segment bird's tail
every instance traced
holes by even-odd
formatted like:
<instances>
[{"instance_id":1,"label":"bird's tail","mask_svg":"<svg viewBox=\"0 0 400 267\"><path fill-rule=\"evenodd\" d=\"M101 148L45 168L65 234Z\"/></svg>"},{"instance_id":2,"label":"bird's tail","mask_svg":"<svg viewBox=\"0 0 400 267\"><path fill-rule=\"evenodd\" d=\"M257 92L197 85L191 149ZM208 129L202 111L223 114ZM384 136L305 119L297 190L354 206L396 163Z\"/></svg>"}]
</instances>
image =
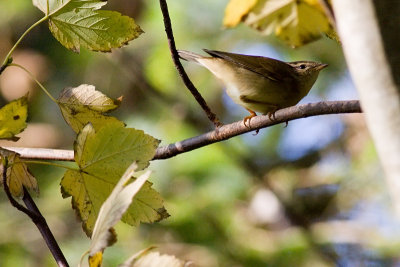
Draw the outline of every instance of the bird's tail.
<instances>
[{"instance_id":1,"label":"bird's tail","mask_svg":"<svg viewBox=\"0 0 400 267\"><path fill-rule=\"evenodd\" d=\"M193 61L197 62L197 59L204 57L200 55L189 51L182 50L178 50L178 53L180 57L181 58L187 61Z\"/></svg>"}]
</instances>

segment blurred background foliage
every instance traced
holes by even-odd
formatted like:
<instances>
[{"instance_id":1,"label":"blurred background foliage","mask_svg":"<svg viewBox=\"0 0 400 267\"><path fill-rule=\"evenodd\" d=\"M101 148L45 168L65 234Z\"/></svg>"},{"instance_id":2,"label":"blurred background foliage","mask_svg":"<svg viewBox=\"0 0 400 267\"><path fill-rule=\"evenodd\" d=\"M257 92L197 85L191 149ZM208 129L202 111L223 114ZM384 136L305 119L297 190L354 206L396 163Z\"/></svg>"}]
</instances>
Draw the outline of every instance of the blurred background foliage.
<instances>
[{"instance_id":1,"label":"blurred background foliage","mask_svg":"<svg viewBox=\"0 0 400 267\"><path fill-rule=\"evenodd\" d=\"M115 266L134 253L151 245L156 245L161 252L173 254L202 266L391 266L400 263L397 258L400 241L399 224L392 218L390 203L373 145L367 131L361 114L321 116L293 121L286 127L279 125L263 130L257 135L247 134L165 160L152 162L149 168L154 171L151 180L162 194L171 217L159 223L132 228L121 223L116 228L120 242L105 251L105 266ZM51 35L46 24L42 24L28 35L14 55L14 61L26 67L38 77L55 97L65 87L86 83L95 85L97 89L114 98L125 96L121 108L112 114L126 122L128 126L144 130L162 141L162 146L212 130L212 126L201 109L182 84L171 61L158 1L120 0L111 2L105 7L133 17L146 33L126 47L109 54L92 53L84 50L77 54L67 51ZM322 72L317 83L302 103L319 101L357 99L357 95L347 72L340 45L326 38L294 50L272 37L264 37L243 25L227 31L221 27L225 7L228 1L169 1L170 14L178 48L199 52L204 48L267 56L287 61L312 60L328 63L330 67ZM57 106L52 103L24 73L9 67L0 78L1 105L29 92L30 104L30 123L19 142L11 145L34 147L71 148L75 136L63 120ZM39 182L41 194L37 202L71 265L76 265L82 253L88 249L89 242L77 221L69 199L63 200L59 191L59 183L64 171L53 167L31 166ZM54 266L54 262L38 231L28 218L10 206L4 194L0 195L0 266ZM42 14L27 0L2 1L0 5L0 55L3 57L27 27L39 19ZM234 104L226 95L220 85L208 71L198 66L184 63L190 76L212 109L225 124L240 120L247 114L246 110Z\"/></svg>"}]
</instances>

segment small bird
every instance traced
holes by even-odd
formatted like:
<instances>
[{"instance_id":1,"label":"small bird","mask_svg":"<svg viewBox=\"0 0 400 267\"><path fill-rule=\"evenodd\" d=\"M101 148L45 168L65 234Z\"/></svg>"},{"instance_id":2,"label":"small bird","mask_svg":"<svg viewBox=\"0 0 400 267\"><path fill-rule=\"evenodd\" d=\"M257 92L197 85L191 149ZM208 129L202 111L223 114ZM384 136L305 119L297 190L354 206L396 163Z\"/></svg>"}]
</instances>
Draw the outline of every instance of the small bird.
<instances>
[{"instance_id":1,"label":"small bird","mask_svg":"<svg viewBox=\"0 0 400 267\"><path fill-rule=\"evenodd\" d=\"M257 115L255 111L268 115L271 120L277 110L297 104L302 98L306 96L315 82L320 71L329 65L316 62L308 61L285 62L266 57L245 55L205 49L202 49L211 56L203 56L192 52L181 50L178 51L180 57L185 60L197 62L208 69L225 84L227 94L232 98L234 102L244 107L250 112L250 116L244 117L244 124L252 118Z\"/></svg>"}]
</instances>

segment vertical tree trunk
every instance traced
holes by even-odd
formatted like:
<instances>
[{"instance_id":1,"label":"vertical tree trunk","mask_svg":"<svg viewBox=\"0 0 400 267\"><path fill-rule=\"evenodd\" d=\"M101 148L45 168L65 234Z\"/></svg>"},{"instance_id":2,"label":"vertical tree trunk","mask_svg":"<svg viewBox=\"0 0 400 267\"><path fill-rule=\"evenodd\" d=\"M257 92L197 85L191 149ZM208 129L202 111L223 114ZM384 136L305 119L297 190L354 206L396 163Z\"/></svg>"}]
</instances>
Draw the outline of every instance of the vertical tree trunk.
<instances>
[{"instance_id":1,"label":"vertical tree trunk","mask_svg":"<svg viewBox=\"0 0 400 267\"><path fill-rule=\"evenodd\" d=\"M349 69L360 96L362 108L365 113L367 124L377 150L386 178L387 183L396 213L400 219L400 72L400 39L399 35L400 19L400 1L376 0L332 0L338 29Z\"/></svg>"}]
</instances>

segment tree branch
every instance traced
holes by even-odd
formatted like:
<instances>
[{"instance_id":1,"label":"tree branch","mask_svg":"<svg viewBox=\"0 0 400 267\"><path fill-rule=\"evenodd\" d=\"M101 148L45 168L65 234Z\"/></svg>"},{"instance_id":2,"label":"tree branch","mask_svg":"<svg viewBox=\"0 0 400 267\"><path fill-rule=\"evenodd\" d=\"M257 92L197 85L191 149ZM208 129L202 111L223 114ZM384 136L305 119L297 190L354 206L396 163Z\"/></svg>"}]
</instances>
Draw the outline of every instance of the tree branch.
<instances>
[{"instance_id":1,"label":"tree branch","mask_svg":"<svg viewBox=\"0 0 400 267\"><path fill-rule=\"evenodd\" d=\"M213 122L216 127L218 127L222 125L216 116L211 110L204 99L193 84L189 78L182 65L179 59L179 56L176 47L172 29L171 22L169 15L168 8L166 0L160 0L160 5L164 20L165 30L167 35L169 47L171 52L172 58L176 68L185 85L189 90L207 115L211 122Z\"/></svg>"},{"instance_id":2,"label":"tree branch","mask_svg":"<svg viewBox=\"0 0 400 267\"><path fill-rule=\"evenodd\" d=\"M31 159L45 160L66 161L74 161L74 152L71 150L54 149L38 148L13 147L8 147L4 146L3 148L17 153L22 157L20 158Z\"/></svg>"},{"instance_id":3,"label":"tree branch","mask_svg":"<svg viewBox=\"0 0 400 267\"><path fill-rule=\"evenodd\" d=\"M69 266L67 261L60 248L45 219L38 208L28 192L24 186L24 193L23 200L27 208L32 212L36 213L36 221L31 218L40 232L48 247L55 260L60 267L65 267Z\"/></svg>"},{"instance_id":4,"label":"tree branch","mask_svg":"<svg viewBox=\"0 0 400 267\"><path fill-rule=\"evenodd\" d=\"M279 110L275 114L275 119L271 120L266 116L257 116L251 119L250 127L244 125L242 120L221 127L213 131L181 141L163 147L159 147L153 160L167 159L186 152L218 142L226 140L239 135L289 121L312 116L331 114L354 113L358 113L362 112L360 106L359 101L353 100L351 101L330 101L306 104L291 107ZM70 150L44 149L36 148L4 147L5 149L13 151L20 154L21 158L30 159L54 160L65 161L74 161L74 153Z\"/></svg>"},{"instance_id":5,"label":"tree branch","mask_svg":"<svg viewBox=\"0 0 400 267\"><path fill-rule=\"evenodd\" d=\"M1 75L8 65L2 65L0 68L0 75Z\"/></svg>"},{"instance_id":6,"label":"tree branch","mask_svg":"<svg viewBox=\"0 0 400 267\"><path fill-rule=\"evenodd\" d=\"M27 215L33 222L36 226L40 232L48 247L57 263L57 265L61 267L65 267L69 266L66 260L45 219L31 197L29 193L25 187L23 189L24 191L23 200L26 206L25 207L16 201L13 197L9 189L7 181L7 172L8 166L7 161L3 167L2 177L4 190L12 206L16 208Z\"/></svg>"},{"instance_id":7,"label":"tree branch","mask_svg":"<svg viewBox=\"0 0 400 267\"><path fill-rule=\"evenodd\" d=\"M362 112L358 101L328 101L326 102L312 103L303 105L295 106L279 110L275 114L274 119L270 120L267 115L251 118L250 127L244 125L243 121L239 121L228 125L225 125L213 131L166 146L158 148L155 156L152 160L170 158L179 154L187 152L195 149L201 147L229 139L235 136L281 123L301 118L319 115L343 113L357 113Z\"/></svg>"}]
</instances>

